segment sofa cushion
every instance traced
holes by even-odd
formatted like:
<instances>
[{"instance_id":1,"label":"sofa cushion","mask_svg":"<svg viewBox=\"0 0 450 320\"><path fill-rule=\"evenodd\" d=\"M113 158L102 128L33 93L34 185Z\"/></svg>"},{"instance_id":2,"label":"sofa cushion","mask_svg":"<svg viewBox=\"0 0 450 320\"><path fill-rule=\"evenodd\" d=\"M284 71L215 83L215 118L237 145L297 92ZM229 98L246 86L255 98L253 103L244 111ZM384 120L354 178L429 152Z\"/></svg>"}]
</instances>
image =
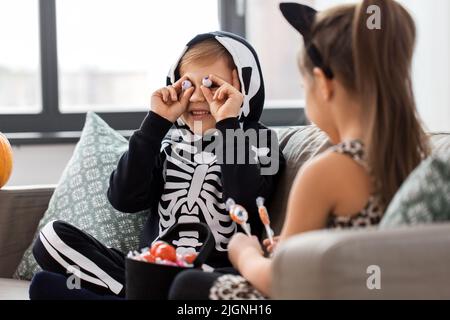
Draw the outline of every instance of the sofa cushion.
<instances>
[{"instance_id":1,"label":"sofa cushion","mask_svg":"<svg viewBox=\"0 0 450 320\"><path fill-rule=\"evenodd\" d=\"M444 153L449 150L450 150L450 133L434 133L430 135L433 152L435 154L440 154Z\"/></svg>"},{"instance_id":2,"label":"sofa cushion","mask_svg":"<svg viewBox=\"0 0 450 320\"><path fill-rule=\"evenodd\" d=\"M89 112L79 141L76 146L72 157L68 163L50 200L48 209L39 223L38 231L49 222L53 220L63 220L90 234L106 245L120 250L124 252L138 247L140 234L148 212L142 212L135 214L125 214L114 209L110 204L106 195L111 173L115 169L120 157L128 149L128 141L116 131L111 128L98 116L94 112ZM32 254L33 242L27 250L13 277L23 279L31 279L33 275L40 270Z\"/></svg>"},{"instance_id":3,"label":"sofa cushion","mask_svg":"<svg viewBox=\"0 0 450 320\"><path fill-rule=\"evenodd\" d=\"M435 149L434 154L420 164L413 172L404 183L390 204L380 225L381 228L397 227L403 225L410 225L439 222L450 221L450 148L439 150Z\"/></svg>"},{"instance_id":4,"label":"sofa cushion","mask_svg":"<svg viewBox=\"0 0 450 320\"><path fill-rule=\"evenodd\" d=\"M301 127L284 128L276 130L278 137L280 147L286 160L286 167L279 180L276 190L277 196L273 198L268 207L269 212L277 212L276 219L273 219L273 227L275 234L279 234L283 225L290 189L299 169L309 160L329 148L331 145L325 133L315 126L305 126Z\"/></svg>"}]
</instances>

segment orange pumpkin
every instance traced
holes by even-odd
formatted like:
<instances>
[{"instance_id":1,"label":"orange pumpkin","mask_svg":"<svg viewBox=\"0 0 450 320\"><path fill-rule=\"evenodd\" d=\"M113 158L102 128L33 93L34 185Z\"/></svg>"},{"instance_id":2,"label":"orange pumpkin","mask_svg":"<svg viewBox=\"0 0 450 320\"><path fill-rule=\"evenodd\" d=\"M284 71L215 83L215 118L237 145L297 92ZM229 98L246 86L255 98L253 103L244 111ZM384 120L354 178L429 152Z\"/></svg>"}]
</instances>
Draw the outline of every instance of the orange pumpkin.
<instances>
[{"instance_id":1,"label":"orange pumpkin","mask_svg":"<svg viewBox=\"0 0 450 320\"><path fill-rule=\"evenodd\" d=\"M7 139L4 135L0 133L0 188L4 186L7 182L9 179L11 175L13 166L13 155L11 145L10 145L8 140Z\"/></svg>"}]
</instances>

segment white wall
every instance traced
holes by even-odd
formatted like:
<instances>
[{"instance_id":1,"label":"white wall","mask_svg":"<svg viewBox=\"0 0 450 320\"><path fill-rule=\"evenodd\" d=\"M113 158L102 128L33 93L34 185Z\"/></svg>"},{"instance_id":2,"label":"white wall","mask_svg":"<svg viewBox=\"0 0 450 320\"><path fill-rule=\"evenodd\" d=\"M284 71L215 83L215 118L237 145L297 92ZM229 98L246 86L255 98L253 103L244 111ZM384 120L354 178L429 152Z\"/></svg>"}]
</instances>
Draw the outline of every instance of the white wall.
<instances>
[{"instance_id":1,"label":"white wall","mask_svg":"<svg viewBox=\"0 0 450 320\"><path fill-rule=\"evenodd\" d=\"M429 130L434 131L445 131L450 132L450 1L446 0L400 0L410 11L415 19L418 34L416 51L413 69L414 86L419 112Z\"/></svg>"},{"instance_id":2,"label":"white wall","mask_svg":"<svg viewBox=\"0 0 450 320\"><path fill-rule=\"evenodd\" d=\"M417 29L417 43L413 65L413 78L416 100L419 113L429 131L441 131L450 132L450 0L397 0L409 10L415 20ZM321 9L334 5L342 3L354 3L358 1L350 0L315 0L316 8Z\"/></svg>"},{"instance_id":3,"label":"white wall","mask_svg":"<svg viewBox=\"0 0 450 320\"><path fill-rule=\"evenodd\" d=\"M301 36L287 23L279 9L279 4L282 0L247 0L246 23L246 27L247 39L254 47L257 52L261 65L264 78L266 93L266 101L274 100L278 101L283 100L298 100L303 99L303 91L301 87L300 75L297 65L297 55L302 43ZM314 0L303 0L303 3L311 5Z\"/></svg>"}]
</instances>

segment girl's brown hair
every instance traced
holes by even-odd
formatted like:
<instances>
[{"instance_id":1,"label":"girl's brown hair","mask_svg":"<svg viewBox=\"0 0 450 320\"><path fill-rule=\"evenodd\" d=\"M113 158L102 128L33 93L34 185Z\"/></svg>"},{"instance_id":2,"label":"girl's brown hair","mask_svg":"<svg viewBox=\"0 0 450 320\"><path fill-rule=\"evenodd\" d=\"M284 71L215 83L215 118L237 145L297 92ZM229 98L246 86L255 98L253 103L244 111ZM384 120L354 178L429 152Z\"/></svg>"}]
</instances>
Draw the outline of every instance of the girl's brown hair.
<instances>
[{"instance_id":1,"label":"girl's brown hair","mask_svg":"<svg viewBox=\"0 0 450 320\"><path fill-rule=\"evenodd\" d=\"M382 205L387 206L405 179L430 152L428 140L418 116L412 86L411 69L416 33L414 21L408 12L399 4L392 0L365 0L358 4L339 6L322 12L317 15L312 31L312 41L321 54L325 65L330 67L338 81L357 97L364 109L366 122L367 161L373 177L377 194L381 196ZM378 6L380 14L381 29L370 29L367 23L369 16L366 10L373 5ZM303 52L300 63L303 69L311 75L314 67L306 52Z\"/></svg>"}]
</instances>

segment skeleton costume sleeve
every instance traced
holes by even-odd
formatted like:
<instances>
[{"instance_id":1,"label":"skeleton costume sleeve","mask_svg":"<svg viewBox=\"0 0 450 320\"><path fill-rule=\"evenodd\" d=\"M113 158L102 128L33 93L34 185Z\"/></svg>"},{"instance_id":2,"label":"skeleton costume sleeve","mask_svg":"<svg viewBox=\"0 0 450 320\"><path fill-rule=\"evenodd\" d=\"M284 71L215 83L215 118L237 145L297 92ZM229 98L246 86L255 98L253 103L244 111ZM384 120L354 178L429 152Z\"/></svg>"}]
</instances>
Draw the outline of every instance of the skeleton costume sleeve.
<instances>
[{"instance_id":1,"label":"skeleton costume sleeve","mask_svg":"<svg viewBox=\"0 0 450 320\"><path fill-rule=\"evenodd\" d=\"M111 175L107 196L113 207L122 212L133 213L141 211L150 208L152 204L158 201L163 188L162 167L162 161L160 153L161 143L163 139L173 124L169 121L155 113L150 111L142 123L140 129L134 132L130 139L128 151L123 154L120 159L117 167Z\"/></svg>"}]
</instances>

